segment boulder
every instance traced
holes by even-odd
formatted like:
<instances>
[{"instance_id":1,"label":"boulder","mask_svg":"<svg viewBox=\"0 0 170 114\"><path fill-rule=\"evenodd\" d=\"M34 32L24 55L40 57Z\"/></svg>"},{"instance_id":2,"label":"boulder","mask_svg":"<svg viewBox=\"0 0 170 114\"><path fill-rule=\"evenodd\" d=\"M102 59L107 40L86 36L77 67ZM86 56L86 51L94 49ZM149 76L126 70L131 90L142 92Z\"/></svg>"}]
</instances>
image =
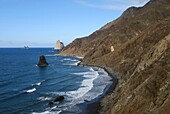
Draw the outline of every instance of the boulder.
<instances>
[{"instance_id":1,"label":"boulder","mask_svg":"<svg viewBox=\"0 0 170 114\"><path fill-rule=\"evenodd\" d=\"M43 67L48 66L48 63L47 63L44 55L41 55L39 61L37 65L40 67Z\"/></svg>"},{"instance_id":2,"label":"boulder","mask_svg":"<svg viewBox=\"0 0 170 114\"><path fill-rule=\"evenodd\" d=\"M59 96L55 98L54 102L59 102L64 100L64 96Z\"/></svg>"}]
</instances>

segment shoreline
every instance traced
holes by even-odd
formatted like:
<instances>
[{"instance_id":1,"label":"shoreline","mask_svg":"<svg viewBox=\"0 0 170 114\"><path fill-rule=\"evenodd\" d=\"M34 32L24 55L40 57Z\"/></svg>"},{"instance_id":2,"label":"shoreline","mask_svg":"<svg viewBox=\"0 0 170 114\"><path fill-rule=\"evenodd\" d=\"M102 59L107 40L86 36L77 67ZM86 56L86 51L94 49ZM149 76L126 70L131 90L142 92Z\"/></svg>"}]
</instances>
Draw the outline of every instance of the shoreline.
<instances>
[{"instance_id":1,"label":"shoreline","mask_svg":"<svg viewBox=\"0 0 170 114\"><path fill-rule=\"evenodd\" d=\"M107 68L99 66L87 65L82 65L84 66L97 67L102 69L107 73L110 78L111 76L112 85L111 83L110 87L106 88L108 87L104 88L108 90L104 90L103 95L102 93L102 97L98 98L96 98L91 101L87 104L87 108L86 109L88 113L86 114L101 114L99 113L103 111L101 110L105 110L110 107L103 107L102 104L107 104L109 103L103 103L104 98L105 99L109 99L106 97L113 93L113 91L115 91L119 84L120 77L118 75L120 74L116 74L116 71L115 74L114 74L108 70L110 69L108 68ZM104 105L106 106L108 105Z\"/></svg>"},{"instance_id":2,"label":"shoreline","mask_svg":"<svg viewBox=\"0 0 170 114\"><path fill-rule=\"evenodd\" d=\"M109 97L108 96L114 93L115 95L114 91L116 91L119 86L120 79L121 81L120 74L118 72L114 72L110 67L106 67L95 65L91 65L85 64L84 65L82 61L83 57L79 58L78 56L71 56L74 57L81 59L79 60L80 62L76 65L78 66L82 66L95 67L103 69L108 75L111 79L109 80L112 82L110 86L108 88L107 85L103 92L104 93L100 95L102 96L97 98L90 100L92 101L86 102L86 107L83 109L87 110L85 112L85 114L101 114L102 111L106 111L109 108L111 108L107 105L111 103L107 103L107 101L109 101ZM58 54L55 56L64 56L59 54ZM107 100L106 102L103 102L103 100Z\"/></svg>"}]
</instances>

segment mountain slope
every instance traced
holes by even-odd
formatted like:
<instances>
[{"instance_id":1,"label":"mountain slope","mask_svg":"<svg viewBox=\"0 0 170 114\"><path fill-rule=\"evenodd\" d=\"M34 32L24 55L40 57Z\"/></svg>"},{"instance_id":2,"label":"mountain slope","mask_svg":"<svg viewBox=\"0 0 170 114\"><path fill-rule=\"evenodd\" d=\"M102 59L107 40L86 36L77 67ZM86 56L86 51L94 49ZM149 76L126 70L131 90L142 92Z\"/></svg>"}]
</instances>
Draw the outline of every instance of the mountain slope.
<instances>
[{"instance_id":1,"label":"mountain slope","mask_svg":"<svg viewBox=\"0 0 170 114\"><path fill-rule=\"evenodd\" d=\"M123 13L121 17L107 24L103 27L89 36L82 38L77 39L70 44L65 48L61 54L64 55L84 56L81 65L93 65L102 67L109 71L113 75L118 72L119 83L115 91L106 96L101 102L102 110L100 110L100 113L107 114L150 114L161 114L159 113L168 114L170 110L168 107L170 104L170 38L170 0L152 0L144 6L139 8L133 7L129 8Z\"/></svg>"}]
</instances>

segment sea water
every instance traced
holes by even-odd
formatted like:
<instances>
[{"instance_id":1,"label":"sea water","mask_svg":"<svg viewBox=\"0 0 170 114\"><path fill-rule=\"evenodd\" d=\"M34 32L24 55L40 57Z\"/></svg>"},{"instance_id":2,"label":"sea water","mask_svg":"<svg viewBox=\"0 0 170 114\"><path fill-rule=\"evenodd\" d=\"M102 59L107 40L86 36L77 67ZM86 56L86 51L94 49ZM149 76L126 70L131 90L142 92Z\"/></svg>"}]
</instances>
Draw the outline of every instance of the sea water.
<instances>
[{"instance_id":1,"label":"sea water","mask_svg":"<svg viewBox=\"0 0 170 114\"><path fill-rule=\"evenodd\" d=\"M32 48L28 49L16 48L0 48L0 114L10 114L14 113L25 114L84 114L87 112L85 107L88 103L84 101L92 101L97 98L100 98L106 90L112 84L111 79L108 75L103 69L95 67L90 67L76 66L80 61L80 57L62 56L56 56L57 53L59 53L51 48ZM41 68L37 66L38 61L40 55L45 55L46 59L50 66ZM55 100L54 99L61 94L65 98L62 102L58 103L53 103L55 104L49 106L48 103Z\"/></svg>"}]
</instances>

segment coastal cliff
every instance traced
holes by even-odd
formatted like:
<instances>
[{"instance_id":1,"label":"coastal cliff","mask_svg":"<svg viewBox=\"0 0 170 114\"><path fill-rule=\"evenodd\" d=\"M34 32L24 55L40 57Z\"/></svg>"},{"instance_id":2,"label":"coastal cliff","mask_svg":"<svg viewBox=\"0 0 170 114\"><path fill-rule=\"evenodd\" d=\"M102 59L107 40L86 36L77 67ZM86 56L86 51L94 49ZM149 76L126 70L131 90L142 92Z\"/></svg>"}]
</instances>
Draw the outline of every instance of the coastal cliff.
<instances>
[{"instance_id":1,"label":"coastal cliff","mask_svg":"<svg viewBox=\"0 0 170 114\"><path fill-rule=\"evenodd\" d=\"M119 79L119 83L114 91L110 93L101 100L100 104L102 108L98 111L102 114L162 114L169 114L170 110L169 108L170 102L170 36L170 0L150 0L147 4L142 7L131 7L126 10L119 18L107 24L100 29L88 36L83 38L79 38L75 40L70 44L64 48L60 55L84 56L84 57L81 63L83 65L88 65L99 66L105 68L108 72L114 76Z\"/></svg>"}]
</instances>

